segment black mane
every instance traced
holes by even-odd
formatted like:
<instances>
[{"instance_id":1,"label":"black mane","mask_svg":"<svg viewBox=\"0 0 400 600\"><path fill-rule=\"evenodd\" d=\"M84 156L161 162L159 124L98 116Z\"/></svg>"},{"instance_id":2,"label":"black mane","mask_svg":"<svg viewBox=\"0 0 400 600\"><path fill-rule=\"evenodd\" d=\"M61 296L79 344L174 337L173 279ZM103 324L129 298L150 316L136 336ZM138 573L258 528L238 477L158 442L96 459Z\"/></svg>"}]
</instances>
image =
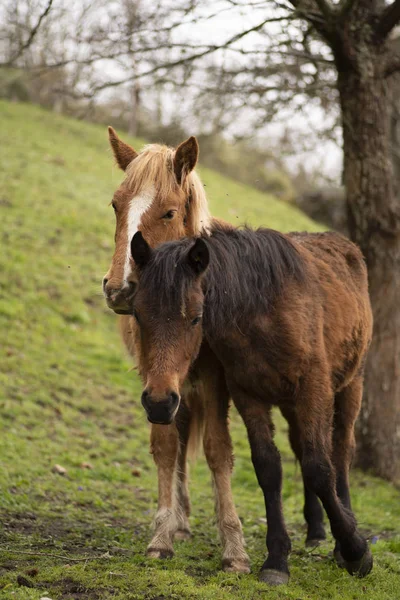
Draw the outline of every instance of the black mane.
<instances>
[{"instance_id":1,"label":"black mane","mask_svg":"<svg viewBox=\"0 0 400 600\"><path fill-rule=\"evenodd\" d=\"M210 254L210 262L203 279L203 288L205 295L203 322L204 329L221 334L227 325L237 324L242 319L259 312L266 314L282 291L286 283L293 278L301 282L305 277L305 267L304 262L295 245L286 235L271 229L226 229L218 226L213 228L210 235L205 235L201 238L206 241ZM194 238L186 238L178 241L164 243L154 250L152 259L142 272L141 283L151 299L152 306L173 312L180 306L195 276L185 259L188 252L195 242Z\"/></svg>"}]
</instances>

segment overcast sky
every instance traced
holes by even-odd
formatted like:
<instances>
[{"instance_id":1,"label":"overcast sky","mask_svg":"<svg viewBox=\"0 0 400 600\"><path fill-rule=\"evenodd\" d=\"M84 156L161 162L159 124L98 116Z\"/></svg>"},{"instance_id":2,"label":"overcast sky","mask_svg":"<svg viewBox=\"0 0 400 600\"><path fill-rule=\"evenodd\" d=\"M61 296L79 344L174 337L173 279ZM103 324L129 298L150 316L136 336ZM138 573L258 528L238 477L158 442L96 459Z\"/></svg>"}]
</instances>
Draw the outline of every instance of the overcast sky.
<instances>
[{"instance_id":1,"label":"overcast sky","mask_svg":"<svg viewBox=\"0 0 400 600\"><path fill-rule=\"evenodd\" d=\"M219 44L228 39L233 35L251 27L268 17L276 15L276 10L269 8L258 9L248 6L247 0L242 0L243 5L233 9L225 0L214 0L207 8L203 8L198 12L204 16L219 9L222 11L218 16L193 24L189 22L191 17L187 18L188 23L183 23L175 32L176 40L189 39L193 43L212 43ZM316 131L326 125L326 115L322 110L308 102L302 113L298 112L294 114L282 114L280 119L283 123L272 123L260 132L253 132L259 136L266 136L270 141L281 136L284 126L294 129L303 135L306 139L310 137L310 132ZM334 142L319 138L315 135L315 145L311 151L300 152L293 159L289 159L290 164L300 162L310 168L319 168L339 182L342 168L342 151L339 145ZM247 35L240 43L245 49L256 48L260 43L260 37L255 33ZM280 24L271 23L267 25L272 39L275 32L279 30ZM241 127L247 131L246 117L244 113L242 119L235 125L239 131Z\"/></svg>"},{"instance_id":2,"label":"overcast sky","mask_svg":"<svg viewBox=\"0 0 400 600\"><path fill-rule=\"evenodd\" d=\"M296 155L287 159L288 165L293 166L300 163L308 170L319 170L338 182L340 181L342 162L342 152L339 144L325 139L318 135L318 130L327 125L327 115L314 103L306 100L301 107L301 112L293 112L282 109L276 122L271 123L259 130L252 131L250 126L251 114L244 109L239 117L232 125L230 133L251 135L267 147L274 146L286 128L294 132L294 137L306 140L310 148L306 151L300 151L300 144ZM235 8L226 0L203 1L195 14L201 17L196 23L192 23L193 17L192 13L183 19L181 25L174 30L174 41L179 42L189 42L193 44L220 44L231 37L271 16L276 16L276 10L264 5L262 9L249 6L248 0L241 0L241 6ZM193 106L188 88L181 108L184 129L190 133L196 133L199 126L193 114ZM264 48L267 41L265 37L261 38L257 33L246 35L240 42L241 47L247 49ZM163 97L164 116L166 120L176 111L176 100L167 93ZM279 31L280 24L272 23L267 26L271 44L273 44L274 34ZM229 54L220 51L212 55L213 62L229 61ZM122 75L116 71L116 66L112 66L110 76L117 79ZM206 18L210 13L214 13L221 11L218 15L212 18ZM154 94L148 98L149 103L155 102ZM179 0L174 0L173 6L179 6ZM171 4L172 0L164 0L165 4ZM298 31L292 26L294 36ZM235 61L241 60L236 54Z\"/></svg>"}]
</instances>

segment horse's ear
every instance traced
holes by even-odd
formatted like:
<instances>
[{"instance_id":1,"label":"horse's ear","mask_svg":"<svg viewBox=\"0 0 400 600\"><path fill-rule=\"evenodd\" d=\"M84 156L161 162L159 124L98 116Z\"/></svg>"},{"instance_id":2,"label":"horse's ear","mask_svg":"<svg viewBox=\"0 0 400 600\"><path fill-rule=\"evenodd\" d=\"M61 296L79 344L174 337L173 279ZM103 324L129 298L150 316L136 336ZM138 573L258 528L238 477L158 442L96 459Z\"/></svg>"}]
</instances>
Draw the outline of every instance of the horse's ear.
<instances>
[{"instance_id":1,"label":"horse's ear","mask_svg":"<svg viewBox=\"0 0 400 600\"><path fill-rule=\"evenodd\" d=\"M174 170L178 183L180 184L186 175L192 171L196 166L199 154L199 146L196 137L192 136L180 144L176 150L174 160Z\"/></svg>"},{"instance_id":2,"label":"horse's ear","mask_svg":"<svg viewBox=\"0 0 400 600\"><path fill-rule=\"evenodd\" d=\"M109 141L111 146L117 163L120 168L125 171L128 166L138 155L138 153L132 147L121 140L113 128L109 125L108 129Z\"/></svg>"},{"instance_id":3,"label":"horse's ear","mask_svg":"<svg viewBox=\"0 0 400 600\"><path fill-rule=\"evenodd\" d=\"M150 260L153 252L151 248L147 242L142 235L141 231L137 231L133 237L131 243L131 251L132 257L135 263L139 269L143 269Z\"/></svg>"},{"instance_id":4,"label":"horse's ear","mask_svg":"<svg viewBox=\"0 0 400 600\"><path fill-rule=\"evenodd\" d=\"M209 251L207 244L202 238L198 238L190 249L187 255L187 260L192 270L198 275L202 274L208 266L210 258Z\"/></svg>"}]
</instances>

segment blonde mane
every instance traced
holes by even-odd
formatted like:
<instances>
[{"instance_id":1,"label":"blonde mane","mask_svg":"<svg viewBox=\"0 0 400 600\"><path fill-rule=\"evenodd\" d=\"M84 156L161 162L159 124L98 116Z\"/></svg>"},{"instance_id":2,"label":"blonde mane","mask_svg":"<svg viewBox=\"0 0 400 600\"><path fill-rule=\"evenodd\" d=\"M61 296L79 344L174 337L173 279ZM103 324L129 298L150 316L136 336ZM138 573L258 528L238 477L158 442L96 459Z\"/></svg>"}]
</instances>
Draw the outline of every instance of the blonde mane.
<instances>
[{"instance_id":1,"label":"blonde mane","mask_svg":"<svg viewBox=\"0 0 400 600\"><path fill-rule=\"evenodd\" d=\"M138 195L143 189L154 186L157 192L163 199L178 190L179 186L174 173L173 164L175 149L164 145L152 144L144 147L143 151L131 162L126 171L126 182L134 194ZM194 170L187 174L183 173L181 186L188 199L190 196L189 216L195 236L210 230L211 218L207 200L201 180Z\"/></svg>"}]
</instances>

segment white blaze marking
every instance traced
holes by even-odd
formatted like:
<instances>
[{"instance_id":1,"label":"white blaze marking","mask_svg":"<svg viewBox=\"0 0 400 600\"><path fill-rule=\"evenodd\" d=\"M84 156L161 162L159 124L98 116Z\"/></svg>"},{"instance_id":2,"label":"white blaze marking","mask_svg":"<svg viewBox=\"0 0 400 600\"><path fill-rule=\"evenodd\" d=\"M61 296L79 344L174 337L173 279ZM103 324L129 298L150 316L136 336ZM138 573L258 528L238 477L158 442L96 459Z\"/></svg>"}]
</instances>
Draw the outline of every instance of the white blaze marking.
<instances>
[{"instance_id":1,"label":"white blaze marking","mask_svg":"<svg viewBox=\"0 0 400 600\"><path fill-rule=\"evenodd\" d=\"M136 232L137 232L140 225L142 216L150 207L155 197L155 191L154 187L151 187L146 190L144 190L138 195L133 198L130 203L127 219L127 247L124 268L124 285L127 285L129 276L131 272L131 251L130 247L132 239Z\"/></svg>"}]
</instances>

